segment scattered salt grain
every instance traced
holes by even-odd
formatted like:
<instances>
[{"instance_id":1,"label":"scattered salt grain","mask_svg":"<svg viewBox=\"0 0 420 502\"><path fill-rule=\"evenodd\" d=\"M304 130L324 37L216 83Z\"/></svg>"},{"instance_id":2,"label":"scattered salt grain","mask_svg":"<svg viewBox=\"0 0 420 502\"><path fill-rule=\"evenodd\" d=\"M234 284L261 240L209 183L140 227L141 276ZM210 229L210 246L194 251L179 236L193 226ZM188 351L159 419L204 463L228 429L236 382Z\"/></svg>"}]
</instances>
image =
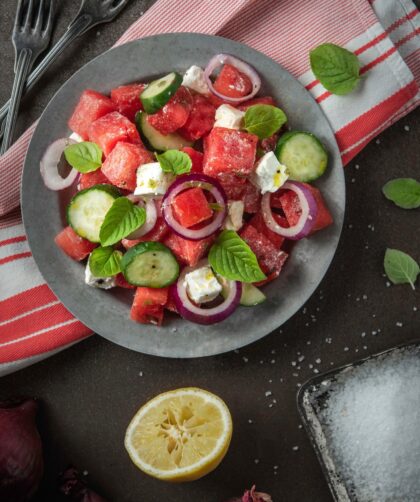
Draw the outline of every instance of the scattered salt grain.
<instances>
[{"instance_id":1,"label":"scattered salt grain","mask_svg":"<svg viewBox=\"0 0 420 502\"><path fill-rule=\"evenodd\" d=\"M333 343L332 342L332 338L329 337L325 339L325 342L329 344Z\"/></svg>"},{"instance_id":2,"label":"scattered salt grain","mask_svg":"<svg viewBox=\"0 0 420 502\"><path fill-rule=\"evenodd\" d=\"M248 419L248 423L251 424L253 423L253 420L252 419Z\"/></svg>"},{"instance_id":3,"label":"scattered salt grain","mask_svg":"<svg viewBox=\"0 0 420 502\"><path fill-rule=\"evenodd\" d=\"M318 372L320 371L316 368L312 370L314 371L313 372L316 374L320 373Z\"/></svg>"},{"instance_id":4,"label":"scattered salt grain","mask_svg":"<svg viewBox=\"0 0 420 502\"><path fill-rule=\"evenodd\" d=\"M303 362L305 360L305 356L302 355L298 357L298 361L301 362Z\"/></svg>"},{"instance_id":5,"label":"scattered salt grain","mask_svg":"<svg viewBox=\"0 0 420 502\"><path fill-rule=\"evenodd\" d=\"M292 361L291 364L294 368L295 367L297 363L295 362L297 361Z\"/></svg>"},{"instance_id":6,"label":"scattered salt grain","mask_svg":"<svg viewBox=\"0 0 420 502\"><path fill-rule=\"evenodd\" d=\"M276 360L274 359L273 358L270 362L271 364L275 364Z\"/></svg>"},{"instance_id":7,"label":"scattered salt grain","mask_svg":"<svg viewBox=\"0 0 420 502\"><path fill-rule=\"evenodd\" d=\"M278 465L274 465L273 468L275 470L276 470L280 467Z\"/></svg>"},{"instance_id":8,"label":"scattered salt grain","mask_svg":"<svg viewBox=\"0 0 420 502\"><path fill-rule=\"evenodd\" d=\"M293 446L292 449L294 451L298 451L299 449L299 447L297 446Z\"/></svg>"},{"instance_id":9,"label":"scattered salt grain","mask_svg":"<svg viewBox=\"0 0 420 502\"><path fill-rule=\"evenodd\" d=\"M273 404L277 404L277 400L275 399L273 399L272 402Z\"/></svg>"},{"instance_id":10,"label":"scattered salt grain","mask_svg":"<svg viewBox=\"0 0 420 502\"><path fill-rule=\"evenodd\" d=\"M419 309L415 306L413 306L413 311L417 311Z\"/></svg>"},{"instance_id":11,"label":"scattered salt grain","mask_svg":"<svg viewBox=\"0 0 420 502\"><path fill-rule=\"evenodd\" d=\"M352 178L351 181L353 183L355 183L356 179L354 178Z\"/></svg>"},{"instance_id":12,"label":"scattered salt grain","mask_svg":"<svg viewBox=\"0 0 420 502\"><path fill-rule=\"evenodd\" d=\"M83 476L87 476L89 474L88 470L85 470L82 472Z\"/></svg>"},{"instance_id":13,"label":"scattered salt grain","mask_svg":"<svg viewBox=\"0 0 420 502\"><path fill-rule=\"evenodd\" d=\"M368 348L365 344L363 347L364 350L367 350Z\"/></svg>"},{"instance_id":14,"label":"scattered salt grain","mask_svg":"<svg viewBox=\"0 0 420 502\"><path fill-rule=\"evenodd\" d=\"M276 350L274 349L272 349L271 352L271 354L276 354Z\"/></svg>"},{"instance_id":15,"label":"scattered salt grain","mask_svg":"<svg viewBox=\"0 0 420 502\"><path fill-rule=\"evenodd\" d=\"M140 377L144 376L143 375L143 371L140 371L139 374Z\"/></svg>"},{"instance_id":16,"label":"scattered salt grain","mask_svg":"<svg viewBox=\"0 0 420 502\"><path fill-rule=\"evenodd\" d=\"M319 358L318 358L314 361L318 364L322 363L321 362L321 359Z\"/></svg>"},{"instance_id":17,"label":"scattered salt grain","mask_svg":"<svg viewBox=\"0 0 420 502\"><path fill-rule=\"evenodd\" d=\"M388 281L386 281L386 287L390 287L391 285L392 284Z\"/></svg>"},{"instance_id":18,"label":"scattered salt grain","mask_svg":"<svg viewBox=\"0 0 420 502\"><path fill-rule=\"evenodd\" d=\"M401 322L396 322L396 326L398 327L402 327L403 325L403 323Z\"/></svg>"},{"instance_id":19,"label":"scattered salt grain","mask_svg":"<svg viewBox=\"0 0 420 502\"><path fill-rule=\"evenodd\" d=\"M361 335L362 338L366 336L366 332L362 332Z\"/></svg>"},{"instance_id":20,"label":"scattered salt grain","mask_svg":"<svg viewBox=\"0 0 420 502\"><path fill-rule=\"evenodd\" d=\"M371 332L372 336L376 336L377 335L377 331L375 330L374 330Z\"/></svg>"},{"instance_id":21,"label":"scattered salt grain","mask_svg":"<svg viewBox=\"0 0 420 502\"><path fill-rule=\"evenodd\" d=\"M355 166L356 171L357 170L361 167L357 164Z\"/></svg>"},{"instance_id":22,"label":"scattered salt grain","mask_svg":"<svg viewBox=\"0 0 420 502\"><path fill-rule=\"evenodd\" d=\"M362 296L363 300L367 300L367 295L365 294Z\"/></svg>"},{"instance_id":23,"label":"scattered salt grain","mask_svg":"<svg viewBox=\"0 0 420 502\"><path fill-rule=\"evenodd\" d=\"M257 459L254 459L254 463L257 464L259 463L259 459L255 458Z\"/></svg>"},{"instance_id":24,"label":"scattered salt grain","mask_svg":"<svg viewBox=\"0 0 420 502\"><path fill-rule=\"evenodd\" d=\"M310 370L311 369L313 368L313 364L309 364L308 366Z\"/></svg>"},{"instance_id":25,"label":"scattered salt grain","mask_svg":"<svg viewBox=\"0 0 420 502\"><path fill-rule=\"evenodd\" d=\"M237 349L235 349L234 352L235 354L239 354L239 350Z\"/></svg>"},{"instance_id":26,"label":"scattered salt grain","mask_svg":"<svg viewBox=\"0 0 420 502\"><path fill-rule=\"evenodd\" d=\"M344 347L344 351L347 352L345 351L349 351L349 347L345 346L347 347Z\"/></svg>"},{"instance_id":27,"label":"scattered salt grain","mask_svg":"<svg viewBox=\"0 0 420 502\"><path fill-rule=\"evenodd\" d=\"M272 392L270 391L266 391L265 394L266 397L268 397L272 395Z\"/></svg>"},{"instance_id":28,"label":"scattered salt grain","mask_svg":"<svg viewBox=\"0 0 420 502\"><path fill-rule=\"evenodd\" d=\"M247 357L243 356L242 359L244 362L245 363L247 363L249 360Z\"/></svg>"},{"instance_id":29,"label":"scattered salt grain","mask_svg":"<svg viewBox=\"0 0 420 502\"><path fill-rule=\"evenodd\" d=\"M295 377L298 377L299 375L299 374L295 372L291 374Z\"/></svg>"},{"instance_id":30,"label":"scattered salt grain","mask_svg":"<svg viewBox=\"0 0 420 502\"><path fill-rule=\"evenodd\" d=\"M311 345L311 341L309 339L306 343L307 345Z\"/></svg>"},{"instance_id":31,"label":"scattered salt grain","mask_svg":"<svg viewBox=\"0 0 420 502\"><path fill-rule=\"evenodd\" d=\"M298 426L298 429L302 429L303 427L302 423L301 425L300 423Z\"/></svg>"},{"instance_id":32,"label":"scattered salt grain","mask_svg":"<svg viewBox=\"0 0 420 502\"><path fill-rule=\"evenodd\" d=\"M270 408L274 407L273 406L273 404L271 403L267 406Z\"/></svg>"},{"instance_id":33,"label":"scattered salt grain","mask_svg":"<svg viewBox=\"0 0 420 502\"><path fill-rule=\"evenodd\" d=\"M269 383L273 383L271 382L274 380L270 379L268 381Z\"/></svg>"},{"instance_id":34,"label":"scattered salt grain","mask_svg":"<svg viewBox=\"0 0 420 502\"><path fill-rule=\"evenodd\" d=\"M377 139L376 140L376 144L378 144L378 146L381 142L379 138Z\"/></svg>"},{"instance_id":35,"label":"scattered salt grain","mask_svg":"<svg viewBox=\"0 0 420 502\"><path fill-rule=\"evenodd\" d=\"M405 125L404 128L404 130L408 132L410 129L411 128L407 125Z\"/></svg>"},{"instance_id":36,"label":"scattered salt grain","mask_svg":"<svg viewBox=\"0 0 420 502\"><path fill-rule=\"evenodd\" d=\"M177 328L175 327L173 327L172 330L173 333L177 332Z\"/></svg>"}]
</instances>

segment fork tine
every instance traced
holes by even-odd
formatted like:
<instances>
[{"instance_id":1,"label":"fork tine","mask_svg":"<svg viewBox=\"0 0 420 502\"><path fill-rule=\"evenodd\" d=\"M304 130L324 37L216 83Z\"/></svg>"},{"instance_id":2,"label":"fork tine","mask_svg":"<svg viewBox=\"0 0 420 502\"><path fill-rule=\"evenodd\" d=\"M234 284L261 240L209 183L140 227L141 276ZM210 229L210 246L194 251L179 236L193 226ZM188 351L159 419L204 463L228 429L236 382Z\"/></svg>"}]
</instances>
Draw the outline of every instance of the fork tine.
<instances>
[{"instance_id":1,"label":"fork tine","mask_svg":"<svg viewBox=\"0 0 420 502\"><path fill-rule=\"evenodd\" d=\"M29 0L29 1L25 17L23 24L23 29L25 29L30 28L32 21L33 12L34 4L34 0Z\"/></svg>"},{"instance_id":2,"label":"fork tine","mask_svg":"<svg viewBox=\"0 0 420 502\"><path fill-rule=\"evenodd\" d=\"M16 14L14 26L14 30L18 30L22 25L23 18L24 0L18 0L18 4Z\"/></svg>"},{"instance_id":3,"label":"fork tine","mask_svg":"<svg viewBox=\"0 0 420 502\"><path fill-rule=\"evenodd\" d=\"M52 28L55 9L54 0L47 0L48 2L48 16L43 33L45 35L50 33Z\"/></svg>"},{"instance_id":4,"label":"fork tine","mask_svg":"<svg viewBox=\"0 0 420 502\"><path fill-rule=\"evenodd\" d=\"M34 31L38 32L41 31L42 26L44 17L44 0L40 0L39 4L37 17L36 22L34 29Z\"/></svg>"}]
</instances>

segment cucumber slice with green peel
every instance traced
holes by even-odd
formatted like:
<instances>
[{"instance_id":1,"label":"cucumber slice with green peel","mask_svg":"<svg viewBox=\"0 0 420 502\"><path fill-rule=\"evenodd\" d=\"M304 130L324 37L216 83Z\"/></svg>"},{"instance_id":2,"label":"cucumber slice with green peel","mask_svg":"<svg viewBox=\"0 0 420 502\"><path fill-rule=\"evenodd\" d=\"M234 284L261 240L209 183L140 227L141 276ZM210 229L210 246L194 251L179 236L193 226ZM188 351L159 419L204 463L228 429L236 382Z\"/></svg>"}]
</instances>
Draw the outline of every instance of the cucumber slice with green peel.
<instances>
[{"instance_id":1,"label":"cucumber slice with green peel","mask_svg":"<svg viewBox=\"0 0 420 502\"><path fill-rule=\"evenodd\" d=\"M240 305L247 306L253 306L258 305L262 303L266 300L266 296L257 287L250 283L242 283L242 292L240 300Z\"/></svg>"},{"instance_id":2,"label":"cucumber slice with green peel","mask_svg":"<svg viewBox=\"0 0 420 502\"><path fill-rule=\"evenodd\" d=\"M315 180L324 174L328 161L328 153L324 146L316 136L309 132L295 131L290 131L282 135L279 139L275 150L275 154L279 161L286 166L289 172L289 179L302 182L310 182Z\"/></svg>"},{"instance_id":3,"label":"cucumber slice with green peel","mask_svg":"<svg viewBox=\"0 0 420 502\"><path fill-rule=\"evenodd\" d=\"M185 139L177 133L173 133L165 135L162 134L149 124L146 113L142 112L138 112L136 115L135 120L137 128L142 137L146 141L143 141L151 147L149 148L159 151L164 151L172 149L180 149L186 146L192 146L194 143Z\"/></svg>"},{"instance_id":4,"label":"cucumber slice with green peel","mask_svg":"<svg viewBox=\"0 0 420 502\"><path fill-rule=\"evenodd\" d=\"M78 235L94 243L100 242L99 233L106 214L115 201L121 194L115 187L105 184L100 184L80 191L72 198L67 208L67 220L69 224Z\"/></svg>"},{"instance_id":5,"label":"cucumber slice with green peel","mask_svg":"<svg viewBox=\"0 0 420 502\"><path fill-rule=\"evenodd\" d=\"M126 252L121 261L121 266L122 272L127 282L133 285L154 288L162 288L168 286L176 281L179 275L179 264L169 248L158 242L142 242L131 248Z\"/></svg>"},{"instance_id":6,"label":"cucumber slice with green peel","mask_svg":"<svg viewBox=\"0 0 420 502\"><path fill-rule=\"evenodd\" d=\"M179 73L173 72L165 76L151 82L143 91L140 95L140 99L146 112L150 114L156 113L158 111L165 105L176 92L182 83L183 78Z\"/></svg>"}]
</instances>

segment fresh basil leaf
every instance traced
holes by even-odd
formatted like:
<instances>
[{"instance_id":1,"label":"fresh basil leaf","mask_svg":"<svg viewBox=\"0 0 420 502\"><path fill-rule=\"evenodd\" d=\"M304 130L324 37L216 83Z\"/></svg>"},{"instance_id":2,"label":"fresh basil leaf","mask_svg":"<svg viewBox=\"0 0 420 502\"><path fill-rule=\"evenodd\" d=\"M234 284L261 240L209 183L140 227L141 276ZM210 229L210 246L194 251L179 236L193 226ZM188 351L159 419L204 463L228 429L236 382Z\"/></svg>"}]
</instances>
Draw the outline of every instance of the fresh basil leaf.
<instances>
[{"instance_id":1,"label":"fresh basil leaf","mask_svg":"<svg viewBox=\"0 0 420 502\"><path fill-rule=\"evenodd\" d=\"M102 150L96 143L90 142L81 142L67 146L64 150L64 155L67 161L73 168L82 173L86 173L94 171L100 168L102 164Z\"/></svg>"},{"instance_id":2,"label":"fresh basil leaf","mask_svg":"<svg viewBox=\"0 0 420 502\"><path fill-rule=\"evenodd\" d=\"M224 230L219 236L211 248L209 253L208 260L214 271L222 276L232 280L236 280L249 283L264 280L266 277L261 270L255 255L249 246L239 236L235 231L229 230Z\"/></svg>"},{"instance_id":3,"label":"fresh basil leaf","mask_svg":"<svg viewBox=\"0 0 420 502\"><path fill-rule=\"evenodd\" d=\"M212 210L216 212L220 212L224 210L225 206L222 205L218 203L208 203L209 206Z\"/></svg>"},{"instance_id":4,"label":"fresh basil leaf","mask_svg":"<svg viewBox=\"0 0 420 502\"><path fill-rule=\"evenodd\" d=\"M285 113L279 108L271 105L261 104L251 106L246 110L244 118L244 128L249 132L258 136L259 139L268 138L278 131L287 120Z\"/></svg>"},{"instance_id":5,"label":"fresh basil leaf","mask_svg":"<svg viewBox=\"0 0 420 502\"><path fill-rule=\"evenodd\" d=\"M99 235L101 244L103 246L109 246L115 244L145 223L146 217L145 209L134 204L128 199L124 197L121 197L116 199L111 207L108 211L101 226Z\"/></svg>"},{"instance_id":6,"label":"fresh basil leaf","mask_svg":"<svg viewBox=\"0 0 420 502\"><path fill-rule=\"evenodd\" d=\"M384 265L385 271L390 281L396 284L400 284L409 283L414 291L415 288L414 284L420 271L420 268L417 262L409 255L401 251L394 249L387 248L384 259Z\"/></svg>"},{"instance_id":7,"label":"fresh basil leaf","mask_svg":"<svg viewBox=\"0 0 420 502\"><path fill-rule=\"evenodd\" d=\"M310 66L315 76L327 90L336 95L345 95L352 91L356 86L360 79L359 70L360 72L359 62L356 55L349 51L339 46L329 43L325 43L310 51Z\"/></svg>"},{"instance_id":8,"label":"fresh basil leaf","mask_svg":"<svg viewBox=\"0 0 420 502\"><path fill-rule=\"evenodd\" d=\"M89 258L89 267L93 275L97 277L108 277L116 275L121 271L120 264L122 256L122 251L114 250L112 246L108 246L106 247L98 247L93 250Z\"/></svg>"},{"instance_id":9,"label":"fresh basil leaf","mask_svg":"<svg viewBox=\"0 0 420 502\"><path fill-rule=\"evenodd\" d=\"M184 174L190 172L192 167L192 163L191 159L188 154L185 153L178 150L172 149L174 150L168 150L161 154L156 154L156 157L163 171L168 173L172 173L176 175Z\"/></svg>"},{"instance_id":10,"label":"fresh basil leaf","mask_svg":"<svg viewBox=\"0 0 420 502\"><path fill-rule=\"evenodd\" d=\"M383 186L382 191L386 198L394 202L398 206L405 209L411 209L420 207L420 183L412 178L396 178L388 182Z\"/></svg>"}]
</instances>

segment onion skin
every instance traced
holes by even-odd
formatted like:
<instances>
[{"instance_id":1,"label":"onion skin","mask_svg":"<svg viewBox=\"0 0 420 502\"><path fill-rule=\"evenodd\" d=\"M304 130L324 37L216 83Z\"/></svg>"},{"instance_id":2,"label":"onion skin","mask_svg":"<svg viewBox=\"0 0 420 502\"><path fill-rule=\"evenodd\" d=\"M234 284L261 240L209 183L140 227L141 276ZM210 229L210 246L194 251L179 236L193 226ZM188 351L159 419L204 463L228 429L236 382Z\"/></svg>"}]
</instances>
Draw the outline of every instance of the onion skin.
<instances>
[{"instance_id":1,"label":"onion skin","mask_svg":"<svg viewBox=\"0 0 420 502\"><path fill-rule=\"evenodd\" d=\"M35 493L41 480L43 473L42 442L36 427L35 419L38 408L37 402L33 399L27 399L16 402L6 402L0 403L0 500L10 502L23 502L29 500Z\"/></svg>"},{"instance_id":2,"label":"onion skin","mask_svg":"<svg viewBox=\"0 0 420 502\"><path fill-rule=\"evenodd\" d=\"M64 496L69 497L69 500L76 502L107 502L105 499L92 490L88 488L85 482L81 479L77 470L70 466L60 477L60 491Z\"/></svg>"}]
</instances>

